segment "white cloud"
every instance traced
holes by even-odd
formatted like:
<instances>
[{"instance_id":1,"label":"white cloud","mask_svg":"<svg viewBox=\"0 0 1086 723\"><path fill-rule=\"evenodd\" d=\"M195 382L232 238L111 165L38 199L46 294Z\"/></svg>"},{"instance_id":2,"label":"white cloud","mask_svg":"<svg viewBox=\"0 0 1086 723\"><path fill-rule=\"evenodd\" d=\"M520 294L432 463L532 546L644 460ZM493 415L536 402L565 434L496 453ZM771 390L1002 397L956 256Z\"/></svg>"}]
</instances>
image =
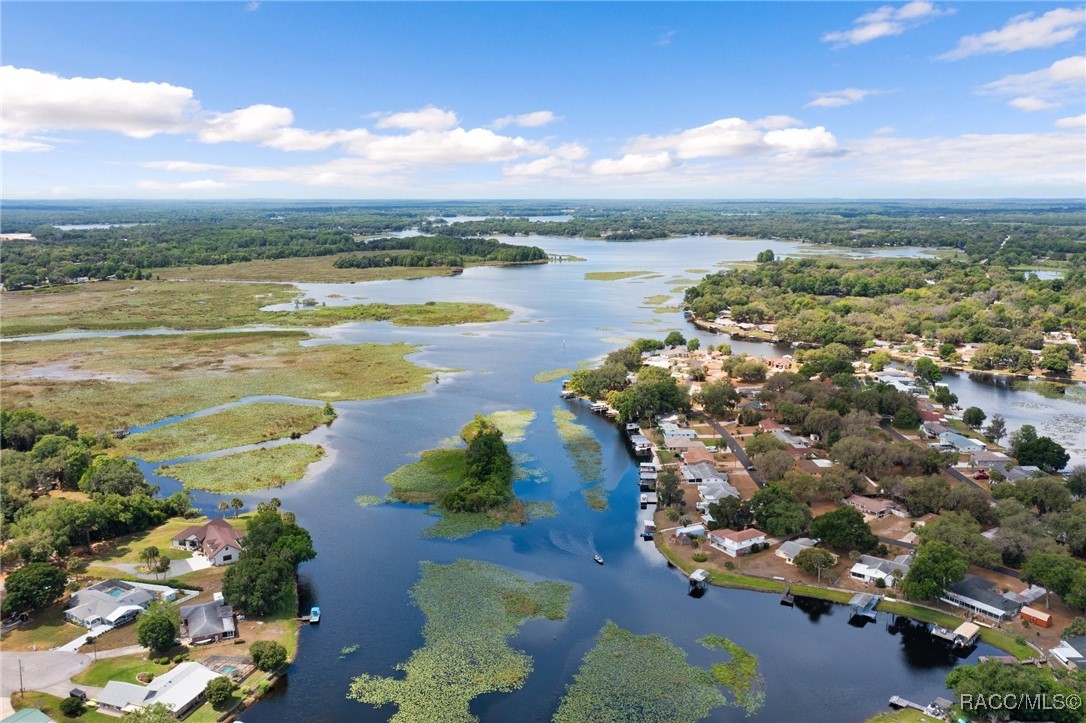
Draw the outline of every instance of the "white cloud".
<instances>
[{"instance_id":1,"label":"white cloud","mask_svg":"<svg viewBox=\"0 0 1086 723\"><path fill-rule=\"evenodd\" d=\"M506 161L525 155L537 155L547 153L548 147L545 143L529 141L519 137L504 136L483 128L466 129L457 128L446 131L418 130L410 134L388 136L372 134L357 135L345 145L349 153L375 161L394 163L480 163Z\"/></svg>"},{"instance_id":2,"label":"white cloud","mask_svg":"<svg viewBox=\"0 0 1086 723\"><path fill-rule=\"evenodd\" d=\"M146 190L163 190L196 191L215 190L228 187L230 184L220 181L209 179L196 180L177 183L170 183L152 180L144 180L136 182L137 187Z\"/></svg>"},{"instance_id":3,"label":"white cloud","mask_svg":"<svg viewBox=\"0 0 1086 723\"><path fill-rule=\"evenodd\" d=\"M168 161L153 161L140 164L143 167L174 172L200 173L215 170L221 170L228 167L223 165L193 162L181 160L172 160Z\"/></svg>"},{"instance_id":4,"label":"white cloud","mask_svg":"<svg viewBox=\"0 0 1086 723\"><path fill-rule=\"evenodd\" d=\"M954 50L937 57L942 60L956 60L972 56L995 53L1006 53L1035 48L1046 48L1074 39L1081 31L1086 21L1086 8L1057 8L1037 17L1032 12L1012 17L1001 29L962 37Z\"/></svg>"},{"instance_id":5,"label":"white cloud","mask_svg":"<svg viewBox=\"0 0 1086 723\"><path fill-rule=\"evenodd\" d=\"M874 131L874 135L891 135L896 133L896 129L892 126L882 126Z\"/></svg>"},{"instance_id":6,"label":"white cloud","mask_svg":"<svg viewBox=\"0 0 1086 723\"><path fill-rule=\"evenodd\" d=\"M871 95L877 95L886 92L875 89L847 88L818 94L815 99L804 107L839 107L851 105L858 102Z\"/></svg>"},{"instance_id":7,"label":"white cloud","mask_svg":"<svg viewBox=\"0 0 1086 723\"><path fill-rule=\"evenodd\" d=\"M604 158L592 163L590 167L590 173L597 176L614 176L637 175L660 172L673 168L677 164L666 151L654 154L647 154L629 153L617 159Z\"/></svg>"},{"instance_id":8,"label":"white cloud","mask_svg":"<svg viewBox=\"0 0 1086 723\"><path fill-rule=\"evenodd\" d=\"M284 129L293 124L293 113L289 108L260 104L212 116L198 133L199 140L205 143L217 143L229 141L262 143L273 138Z\"/></svg>"},{"instance_id":9,"label":"white cloud","mask_svg":"<svg viewBox=\"0 0 1086 723\"><path fill-rule=\"evenodd\" d=\"M376 126L381 129L438 130L443 130L456 127L459 123L456 113L440 109L431 105L418 110L390 114L379 119Z\"/></svg>"},{"instance_id":10,"label":"white cloud","mask_svg":"<svg viewBox=\"0 0 1086 723\"><path fill-rule=\"evenodd\" d=\"M657 37L653 44L655 46L661 47L670 45L677 32L674 30L667 30Z\"/></svg>"},{"instance_id":11,"label":"white cloud","mask_svg":"<svg viewBox=\"0 0 1086 723\"><path fill-rule=\"evenodd\" d=\"M243 7L246 12L255 12L260 9L262 3L255 1L257 0L252 0Z\"/></svg>"},{"instance_id":12,"label":"white cloud","mask_svg":"<svg viewBox=\"0 0 1086 723\"><path fill-rule=\"evenodd\" d=\"M52 130L90 130L115 132L136 138L148 138L161 133L180 133L189 130L199 108L190 89L165 83L139 82L118 78L66 78L32 69L3 66L0 70L0 85L3 89L3 102L0 108L0 121L5 137L19 139L30 133ZM46 150L41 142L25 141L11 145L5 141L6 150L23 149Z\"/></svg>"},{"instance_id":13,"label":"white cloud","mask_svg":"<svg viewBox=\"0 0 1086 723\"><path fill-rule=\"evenodd\" d=\"M503 170L504 175L508 177L537 177L570 178L582 175L586 169L584 162L590 154L587 148L577 143L570 143L560 146L547 156L523 163L508 165Z\"/></svg>"},{"instance_id":14,"label":"white cloud","mask_svg":"<svg viewBox=\"0 0 1086 723\"><path fill-rule=\"evenodd\" d=\"M1082 128L1086 127L1086 113L1078 116L1061 118L1056 121L1055 125L1060 128Z\"/></svg>"},{"instance_id":15,"label":"white cloud","mask_svg":"<svg viewBox=\"0 0 1086 723\"><path fill-rule=\"evenodd\" d=\"M49 143L32 138L31 139L9 136L0 136L0 151L5 152L41 152L53 150L56 147Z\"/></svg>"},{"instance_id":16,"label":"white cloud","mask_svg":"<svg viewBox=\"0 0 1086 723\"><path fill-rule=\"evenodd\" d=\"M833 135L823 127L809 129L790 127L800 123L785 116L772 116L752 123L739 118L721 119L706 125L663 136L642 136L632 139L624 149L627 153L642 154L664 151L673 153L678 159L689 159L723 157L739 157L781 151L789 153L800 153L812 151L833 151L837 144ZM762 132L767 127L773 129Z\"/></svg>"},{"instance_id":17,"label":"white cloud","mask_svg":"<svg viewBox=\"0 0 1086 723\"><path fill-rule=\"evenodd\" d=\"M507 115L495 120L492 125L496 128L501 129L511 125L523 127L538 127L552 123L562 119L561 117L548 110L543 110L517 115Z\"/></svg>"},{"instance_id":18,"label":"white cloud","mask_svg":"<svg viewBox=\"0 0 1086 723\"><path fill-rule=\"evenodd\" d=\"M833 42L836 48L866 43L883 37L896 36L918 26L929 19L954 12L950 9L939 9L926 0L914 0L904 5L897 7L887 5L865 14L855 20L851 29L826 33L820 38L825 42Z\"/></svg>"},{"instance_id":19,"label":"white cloud","mask_svg":"<svg viewBox=\"0 0 1086 723\"><path fill-rule=\"evenodd\" d=\"M1030 96L1023 96L1011 100L1008 104L1013 107L1026 112L1035 112L1049 110L1059 108L1061 104Z\"/></svg>"}]
</instances>

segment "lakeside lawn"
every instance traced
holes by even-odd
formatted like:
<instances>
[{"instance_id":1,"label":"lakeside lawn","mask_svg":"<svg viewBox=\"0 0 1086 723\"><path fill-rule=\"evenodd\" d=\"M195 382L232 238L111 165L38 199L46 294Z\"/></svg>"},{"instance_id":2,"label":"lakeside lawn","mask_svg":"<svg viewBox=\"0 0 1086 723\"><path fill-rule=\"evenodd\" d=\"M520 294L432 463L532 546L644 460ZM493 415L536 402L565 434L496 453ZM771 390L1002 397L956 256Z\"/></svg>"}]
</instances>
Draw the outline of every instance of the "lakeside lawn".
<instances>
[{"instance_id":1,"label":"lakeside lawn","mask_svg":"<svg viewBox=\"0 0 1086 723\"><path fill-rule=\"evenodd\" d=\"M205 524L211 518L203 517L191 519L175 517L154 528L121 536L95 545L93 558L89 561L93 564L108 565L120 563L141 563L140 552L151 545L157 547L161 555L172 559L185 559L192 556L191 552L170 547L173 536L190 526ZM245 521L248 515L241 515L239 519L230 518L231 524L244 529Z\"/></svg>"},{"instance_id":2,"label":"lakeside lawn","mask_svg":"<svg viewBox=\"0 0 1086 723\"><path fill-rule=\"evenodd\" d=\"M124 456L135 456L150 462L180 458L304 434L334 419L334 415L326 415L322 407L290 403L261 402L245 405L159 427L118 441L115 449Z\"/></svg>"},{"instance_id":3,"label":"lakeside lawn","mask_svg":"<svg viewBox=\"0 0 1086 723\"><path fill-rule=\"evenodd\" d=\"M6 343L0 365L5 408L30 407L47 417L72 420L87 432L148 424L170 416L192 413L252 395L275 394L322 401L360 400L422 391L436 370L417 366L403 358L418 348L404 343L301 346L309 337L305 332L248 332L240 333L213 333ZM62 380L34 377L33 370L42 366L68 370Z\"/></svg>"},{"instance_id":4,"label":"lakeside lawn","mask_svg":"<svg viewBox=\"0 0 1086 723\"><path fill-rule=\"evenodd\" d=\"M68 717L61 712L60 705L62 698L45 693L33 691L27 691L23 693L16 692L12 694L11 701L13 708L17 711L26 708L36 708L54 720L76 723L116 723L118 718L101 713L87 707L81 715L74 717Z\"/></svg>"},{"instance_id":5,"label":"lakeside lawn","mask_svg":"<svg viewBox=\"0 0 1086 723\"><path fill-rule=\"evenodd\" d=\"M301 479L310 465L320 460L325 452L320 446L302 443L292 443L279 446L263 448L202 460L159 467L155 473L176 478L188 489L198 489L221 494L244 493L279 487Z\"/></svg>"},{"instance_id":6,"label":"lakeside lawn","mask_svg":"<svg viewBox=\"0 0 1086 723\"><path fill-rule=\"evenodd\" d=\"M102 658L94 662L86 669L72 678L73 683L90 686L103 687L112 680L144 685L136 678L139 673L151 673L157 676L166 672L173 666L169 665L160 665L147 659L143 653L134 655L112 658Z\"/></svg>"}]
</instances>

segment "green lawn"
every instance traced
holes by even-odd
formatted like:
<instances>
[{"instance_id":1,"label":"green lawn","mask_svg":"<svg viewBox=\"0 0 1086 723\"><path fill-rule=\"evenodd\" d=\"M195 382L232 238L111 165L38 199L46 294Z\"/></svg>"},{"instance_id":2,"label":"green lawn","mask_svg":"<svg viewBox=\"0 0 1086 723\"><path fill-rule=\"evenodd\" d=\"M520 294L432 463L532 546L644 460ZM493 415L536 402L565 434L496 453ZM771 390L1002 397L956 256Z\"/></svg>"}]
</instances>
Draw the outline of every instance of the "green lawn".
<instances>
[{"instance_id":1,"label":"green lawn","mask_svg":"<svg viewBox=\"0 0 1086 723\"><path fill-rule=\"evenodd\" d=\"M126 456L136 456L146 461L159 461L190 456L278 439L306 433L334 418L325 415L322 407L285 403L254 403L228 409L212 414L188 419L125 438L117 443L117 450Z\"/></svg>"},{"instance_id":2,"label":"green lawn","mask_svg":"<svg viewBox=\"0 0 1086 723\"><path fill-rule=\"evenodd\" d=\"M944 626L953 629L962 623L963 619L954 615L901 601L884 600L878 605L878 610L903 615L918 620ZM982 641L1013 655L1020 659L1027 659L1035 656L1036 652L1027 645L1017 642L1014 637L1002 631L981 626L980 636Z\"/></svg>"},{"instance_id":3,"label":"green lawn","mask_svg":"<svg viewBox=\"0 0 1086 723\"><path fill-rule=\"evenodd\" d=\"M262 448L201 460L159 467L155 473L177 478L186 488L204 490L220 494L244 493L279 487L302 478L309 465L319 460L325 454L322 447L303 443L292 443L279 446Z\"/></svg>"},{"instance_id":4,"label":"green lawn","mask_svg":"<svg viewBox=\"0 0 1086 723\"><path fill-rule=\"evenodd\" d=\"M93 562L98 564L107 565L119 563L141 563L140 552L148 546L156 546L162 555L174 559L185 559L192 556L190 552L171 548L172 537L188 527L205 524L209 518L202 517L197 519L172 518L156 528L116 538L103 545L95 555ZM231 524L243 528L248 515L243 514L237 521L230 515Z\"/></svg>"},{"instance_id":5,"label":"green lawn","mask_svg":"<svg viewBox=\"0 0 1086 723\"><path fill-rule=\"evenodd\" d=\"M138 673L148 672L159 675L168 671L171 666L158 665L146 659L144 655L138 655L101 659L93 663L85 670L72 678L73 683L91 686L103 687L111 680L140 684L136 677Z\"/></svg>"},{"instance_id":6,"label":"green lawn","mask_svg":"<svg viewBox=\"0 0 1086 723\"><path fill-rule=\"evenodd\" d=\"M935 723L940 720L926 715L918 710L909 708L896 711L889 711L878 714L868 719L864 723Z\"/></svg>"},{"instance_id":7,"label":"green lawn","mask_svg":"<svg viewBox=\"0 0 1086 723\"><path fill-rule=\"evenodd\" d=\"M66 598L42 611L32 614L29 621L5 633L0 640L0 649L11 651L47 650L68 643L86 632L85 628L66 621L64 617Z\"/></svg>"},{"instance_id":8,"label":"green lawn","mask_svg":"<svg viewBox=\"0 0 1086 723\"><path fill-rule=\"evenodd\" d=\"M13 707L17 710L21 710L25 708L36 708L51 718L57 721L64 721L92 723L116 723L118 719L91 709L87 708L82 715L73 718L65 716L60 710L59 706L62 698L45 693L29 691L21 694L17 692L12 695L11 699Z\"/></svg>"}]
</instances>

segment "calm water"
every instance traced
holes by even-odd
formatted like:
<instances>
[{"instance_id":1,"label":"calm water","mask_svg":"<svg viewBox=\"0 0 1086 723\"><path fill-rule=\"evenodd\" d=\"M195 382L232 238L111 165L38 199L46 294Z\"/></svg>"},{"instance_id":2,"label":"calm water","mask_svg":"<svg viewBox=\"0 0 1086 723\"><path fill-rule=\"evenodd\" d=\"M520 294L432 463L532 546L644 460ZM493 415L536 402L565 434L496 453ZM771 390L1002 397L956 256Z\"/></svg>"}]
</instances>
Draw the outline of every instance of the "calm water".
<instances>
[{"instance_id":1,"label":"calm water","mask_svg":"<svg viewBox=\"0 0 1086 723\"><path fill-rule=\"evenodd\" d=\"M714 588L699 600L687 596L685 579L637 535L640 522L635 466L615 428L577 403L568 405L602 442L610 509L590 511L580 494L583 485L563 451L551 419L560 383L533 383L532 374L601 356L639 335L661 338L671 329L693 332L676 311L660 315L642 305L645 297L665 293L720 263L750 258L768 246L779 254L795 252L796 244L699 238L632 244L532 238L549 251L587 257L589 262L510 268L470 268L462 276L387 283L302 285L305 295L330 302L447 300L489 301L516 309L512 320L498 324L431 329L396 328L385 324L358 324L321 331L312 344L407 341L425 345L410 359L419 364L464 371L443 374L424 394L335 405L340 418L306 437L333 452L307 480L243 499L249 506L276 495L312 533L319 557L300 566L304 605L320 604L322 623L302 630L299 653L282 690L245 713L245 721L385 721L394 711L345 700L351 677L363 673L389 675L421 645L422 614L409 603L408 590L418 579L420 560L448 562L464 557L494 562L531 579L558 579L576 588L567 621L530 621L510 643L533 656L536 668L521 691L478 698L471 709L485 721L547 721L600 628L608 619L638 634L661 633L686 650L692 663L706 665L722 659L695 643L707 633L728 636L760 657L767 702L755 721L857 721L885 708L891 694L925 703L945 693L944 675L957 662L926 636L885 616L861 629L851 626L846 608L817 602L791 609L779 606L775 596ZM476 412L532 408L538 416L514 451L530 454L547 479L517 483L520 498L554 502L558 517L455 541L420 539L420 533L435 521L421 507L398 504L362 508L353 501L360 495L386 495L385 475L456 432ZM584 281L585 271L651 270L661 278L604 282ZM770 345L735 342L735 351L769 354ZM220 497L200 492L196 503L212 512ZM743 720L743 712L721 708L712 720ZM595 549L608 561L602 569L590 560ZM359 650L340 660L341 649L354 643ZM177 488L173 480L157 479L167 493ZM994 650L983 645L971 658ZM712 344L722 338L696 334Z\"/></svg>"}]
</instances>

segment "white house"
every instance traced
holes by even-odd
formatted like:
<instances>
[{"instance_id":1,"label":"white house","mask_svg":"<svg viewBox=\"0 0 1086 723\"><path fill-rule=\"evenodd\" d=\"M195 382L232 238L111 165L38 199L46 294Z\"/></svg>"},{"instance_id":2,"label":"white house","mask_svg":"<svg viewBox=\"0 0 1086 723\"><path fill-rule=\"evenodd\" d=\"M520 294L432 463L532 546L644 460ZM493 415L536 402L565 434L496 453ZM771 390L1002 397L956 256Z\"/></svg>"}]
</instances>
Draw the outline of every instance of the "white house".
<instances>
[{"instance_id":1,"label":"white house","mask_svg":"<svg viewBox=\"0 0 1086 723\"><path fill-rule=\"evenodd\" d=\"M132 712L157 703L165 705L175 718L181 718L203 702L207 683L221 675L198 663L189 661L181 664L157 677L147 686L115 681L110 681L96 698L100 707L116 712Z\"/></svg>"},{"instance_id":2,"label":"white house","mask_svg":"<svg viewBox=\"0 0 1086 723\"><path fill-rule=\"evenodd\" d=\"M966 575L964 579L947 587L940 599L952 605L998 621L1013 619L1022 607L1022 603L996 592L996 582L973 575Z\"/></svg>"},{"instance_id":3,"label":"white house","mask_svg":"<svg viewBox=\"0 0 1086 723\"><path fill-rule=\"evenodd\" d=\"M795 540L787 541L781 544L775 552L775 555L782 558L789 564L794 564L794 559L803 551L815 547L819 541L811 538L800 538ZM833 555L836 562L837 556Z\"/></svg>"},{"instance_id":4,"label":"white house","mask_svg":"<svg viewBox=\"0 0 1086 723\"><path fill-rule=\"evenodd\" d=\"M203 525L190 526L174 536L171 541L173 547L202 553L215 566L236 562L242 549L243 534L233 528L225 519L216 518Z\"/></svg>"},{"instance_id":5,"label":"white house","mask_svg":"<svg viewBox=\"0 0 1086 723\"><path fill-rule=\"evenodd\" d=\"M88 628L93 628L101 625L118 626L133 621L155 598L154 593L141 587L114 579L103 581L72 594L64 615L69 621Z\"/></svg>"},{"instance_id":6,"label":"white house","mask_svg":"<svg viewBox=\"0 0 1086 723\"><path fill-rule=\"evenodd\" d=\"M892 561L862 554L850 570L850 576L854 579L860 580L866 583L877 583L880 579L888 587L893 587L896 582L894 572L898 572L898 577L903 578L907 573L912 561L910 556L906 555L897 556Z\"/></svg>"},{"instance_id":7,"label":"white house","mask_svg":"<svg viewBox=\"0 0 1086 723\"><path fill-rule=\"evenodd\" d=\"M660 422L660 428L662 433L665 438L681 438L694 439L697 435L694 430L680 427L672 422Z\"/></svg>"},{"instance_id":8,"label":"white house","mask_svg":"<svg viewBox=\"0 0 1086 723\"><path fill-rule=\"evenodd\" d=\"M709 532L709 541L711 546L733 557L749 554L753 545L765 543L765 532L750 528L742 531L728 530L717 530Z\"/></svg>"}]
</instances>

